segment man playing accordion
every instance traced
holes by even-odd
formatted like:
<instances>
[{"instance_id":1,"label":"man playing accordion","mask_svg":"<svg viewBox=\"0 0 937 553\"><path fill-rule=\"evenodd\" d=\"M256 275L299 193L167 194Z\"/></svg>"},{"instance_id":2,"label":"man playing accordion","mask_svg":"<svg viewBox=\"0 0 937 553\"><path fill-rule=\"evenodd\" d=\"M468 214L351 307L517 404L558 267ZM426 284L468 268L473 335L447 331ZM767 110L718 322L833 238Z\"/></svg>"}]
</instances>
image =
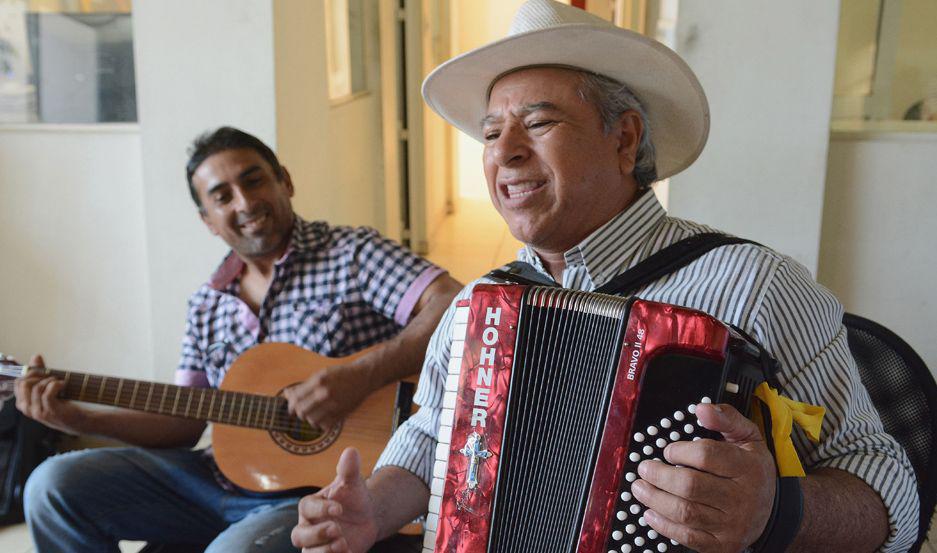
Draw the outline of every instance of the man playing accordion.
<instances>
[{"instance_id":1,"label":"man playing accordion","mask_svg":"<svg viewBox=\"0 0 937 553\"><path fill-rule=\"evenodd\" d=\"M703 225L667 216L649 186L686 168L699 156L708 135L708 104L696 76L674 52L648 38L615 27L580 10L548 0L531 0L518 11L508 37L445 62L425 80L423 91L427 103L451 123L484 143L484 167L491 199L515 237L527 244L518 257L563 288L591 291L661 249L688 236L712 231ZM699 309L752 335L779 363L777 379L791 399L828 407L819 444L794 435L794 443L808 475L802 481L803 517L791 548L812 551L904 550L916 539L917 498L913 471L901 447L884 430L849 354L840 303L792 259L751 243L714 249L689 265L638 290L639 298ZM756 425L728 405L700 404L695 411L701 425L722 435L722 440L679 441L666 446L665 462L643 461L631 489L646 510L643 517L654 531L698 551L738 552L754 544L764 532L774 503L776 465ZM396 432L370 478L360 477L356 452L344 453L333 485L303 500L292 541L304 551L361 552L427 510L455 307L453 303L431 339L415 400L422 408ZM466 299L478 280L466 287L457 299Z\"/></svg>"}]
</instances>

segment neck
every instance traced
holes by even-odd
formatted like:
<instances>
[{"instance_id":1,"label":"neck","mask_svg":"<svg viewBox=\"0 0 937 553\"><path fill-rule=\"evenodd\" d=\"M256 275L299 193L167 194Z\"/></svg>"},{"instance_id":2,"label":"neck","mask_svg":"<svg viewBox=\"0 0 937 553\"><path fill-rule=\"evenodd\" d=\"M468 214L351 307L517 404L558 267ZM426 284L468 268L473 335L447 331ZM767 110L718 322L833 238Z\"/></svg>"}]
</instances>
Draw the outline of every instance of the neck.
<instances>
[{"instance_id":1,"label":"neck","mask_svg":"<svg viewBox=\"0 0 937 553\"><path fill-rule=\"evenodd\" d=\"M540 258L545 268L557 283L562 284L563 274L566 264L563 251L557 252L545 251L534 248L534 250Z\"/></svg>"},{"instance_id":2,"label":"neck","mask_svg":"<svg viewBox=\"0 0 937 553\"><path fill-rule=\"evenodd\" d=\"M613 209L611 214L600 222L585 229L573 240L568 243L551 247L541 247L530 244L541 260L545 268L557 283L562 283L562 275L566 266L565 253L583 241L613 218L630 207L648 191L637 191L635 184L619 209Z\"/></svg>"}]
</instances>

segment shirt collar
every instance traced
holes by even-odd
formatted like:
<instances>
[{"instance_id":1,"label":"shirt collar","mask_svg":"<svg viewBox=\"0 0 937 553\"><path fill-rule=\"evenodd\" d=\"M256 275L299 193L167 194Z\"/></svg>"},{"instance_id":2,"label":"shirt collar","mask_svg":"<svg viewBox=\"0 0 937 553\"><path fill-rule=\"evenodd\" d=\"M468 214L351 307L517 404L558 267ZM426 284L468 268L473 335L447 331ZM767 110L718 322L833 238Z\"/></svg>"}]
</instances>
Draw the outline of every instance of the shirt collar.
<instances>
[{"instance_id":1,"label":"shirt collar","mask_svg":"<svg viewBox=\"0 0 937 553\"><path fill-rule=\"evenodd\" d=\"M319 225L307 225L299 216L294 214L293 225L288 245L283 255L274 262L275 266L279 266L286 262L294 252L304 252L317 249L325 240L325 234ZM229 287L234 280L239 276L245 267L245 263L232 249L210 278L208 282L209 286L215 290L222 291Z\"/></svg>"},{"instance_id":2,"label":"shirt collar","mask_svg":"<svg viewBox=\"0 0 937 553\"><path fill-rule=\"evenodd\" d=\"M577 269L584 266L593 284L599 287L634 264L636 255L651 233L667 214L652 191L647 191L632 204L588 236L583 241L564 253L567 265L566 270ZM548 274L536 252L528 244L521 251L521 260L533 265L540 272Z\"/></svg>"}]
</instances>

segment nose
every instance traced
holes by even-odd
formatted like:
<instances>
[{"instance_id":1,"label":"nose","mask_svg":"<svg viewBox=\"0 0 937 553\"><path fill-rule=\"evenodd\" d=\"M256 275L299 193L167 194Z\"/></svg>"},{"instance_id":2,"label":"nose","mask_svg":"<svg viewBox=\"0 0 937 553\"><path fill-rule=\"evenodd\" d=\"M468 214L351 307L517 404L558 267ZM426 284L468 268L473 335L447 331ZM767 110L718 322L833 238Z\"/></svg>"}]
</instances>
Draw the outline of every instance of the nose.
<instances>
[{"instance_id":1,"label":"nose","mask_svg":"<svg viewBox=\"0 0 937 553\"><path fill-rule=\"evenodd\" d=\"M507 167L516 165L522 163L529 157L530 151L526 133L520 125L514 124L505 125L497 139L488 145L495 162L502 167Z\"/></svg>"},{"instance_id":2,"label":"nose","mask_svg":"<svg viewBox=\"0 0 937 553\"><path fill-rule=\"evenodd\" d=\"M249 191L240 186L233 186L233 201L235 209L240 212L250 212L255 202L255 196Z\"/></svg>"}]
</instances>

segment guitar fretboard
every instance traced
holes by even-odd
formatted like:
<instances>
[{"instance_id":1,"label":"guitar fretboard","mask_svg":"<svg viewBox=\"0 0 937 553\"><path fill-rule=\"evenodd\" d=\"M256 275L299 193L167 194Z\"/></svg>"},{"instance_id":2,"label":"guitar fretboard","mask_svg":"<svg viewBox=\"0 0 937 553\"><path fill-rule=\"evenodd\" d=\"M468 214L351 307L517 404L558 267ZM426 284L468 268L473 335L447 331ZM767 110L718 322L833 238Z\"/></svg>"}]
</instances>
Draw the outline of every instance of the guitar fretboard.
<instances>
[{"instance_id":1,"label":"guitar fretboard","mask_svg":"<svg viewBox=\"0 0 937 553\"><path fill-rule=\"evenodd\" d=\"M208 388L197 388L94 375L51 369L34 369L63 380L65 385L60 397L67 399L125 408L158 414L202 420L229 425L287 432L308 432L310 426L288 413L286 400L281 397L259 395Z\"/></svg>"}]
</instances>

